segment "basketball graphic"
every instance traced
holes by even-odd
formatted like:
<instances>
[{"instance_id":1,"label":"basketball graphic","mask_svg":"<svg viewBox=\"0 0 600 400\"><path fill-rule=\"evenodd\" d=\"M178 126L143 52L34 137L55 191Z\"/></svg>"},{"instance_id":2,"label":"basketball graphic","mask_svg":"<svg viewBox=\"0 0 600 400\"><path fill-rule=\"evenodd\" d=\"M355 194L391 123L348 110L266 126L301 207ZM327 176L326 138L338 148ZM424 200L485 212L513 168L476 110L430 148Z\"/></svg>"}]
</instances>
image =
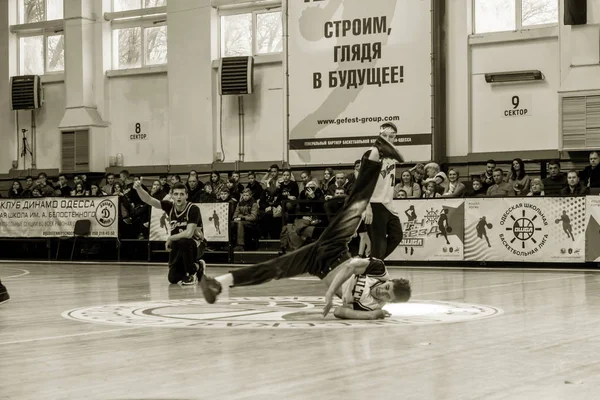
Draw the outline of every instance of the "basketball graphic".
<instances>
[{"instance_id":1,"label":"basketball graphic","mask_svg":"<svg viewBox=\"0 0 600 400\"><path fill-rule=\"evenodd\" d=\"M452 233L452 227L448 226L446 229L447 233Z\"/></svg>"},{"instance_id":2,"label":"basketball graphic","mask_svg":"<svg viewBox=\"0 0 600 400\"><path fill-rule=\"evenodd\" d=\"M493 228L493 224L492 223L488 223L487 222L486 227L489 229Z\"/></svg>"},{"instance_id":3,"label":"basketball graphic","mask_svg":"<svg viewBox=\"0 0 600 400\"><path fill-rule=\"evenodd\" d=\"M555 219L555 223L557 224L562 220L559 219Z\"/></svg>"}]
</instances>

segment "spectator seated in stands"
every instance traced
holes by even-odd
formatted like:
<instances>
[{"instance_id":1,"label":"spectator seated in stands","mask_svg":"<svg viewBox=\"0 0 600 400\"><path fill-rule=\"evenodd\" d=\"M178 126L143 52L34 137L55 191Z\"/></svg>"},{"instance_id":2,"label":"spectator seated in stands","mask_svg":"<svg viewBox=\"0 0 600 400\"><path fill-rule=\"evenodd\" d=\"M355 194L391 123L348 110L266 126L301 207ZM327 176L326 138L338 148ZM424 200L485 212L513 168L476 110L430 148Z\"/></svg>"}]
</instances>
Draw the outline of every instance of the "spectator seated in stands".
<instances>
[{"instance_id":1,"label":"spectator seated in stands","mask_svg":"<svg viewBox=\"0 0 600 400\"><path fill-rule=\"evenodd\" d=\"M329 186L325 194L325 200L329 200L335 197L335 193L341 188L346 193L347 181L346 177L343 172L339 172L335 174L335 178L333 182Z\"/></svg>"},{"instance_id":2,"label":"spectator seated in stands","mask_svg":"<svg viewBox=\"0 0 600 400\"><path fill-rule=\"evenodd\" d=\"M169 183L170 182L169 177L168 175L163 175L159 176L159 181L161 185L163 192L167 194L170 192L171 187Z\"/></svg>"},{"instance_id":3,"label":"spectator seated in stands","mask_svg":"<svg viewBox=\"0 0 600 400\"><path fill-rule=\"evenodd\" d=\"M599 161L599 155L597 151L592 151L589 155L589 161L590 165L586 166L583 171L579 175L580 179L583 185L589 188L600 188L600 168L598 168Z\"/></svg>"},{"instance_id":4,"label":"spectator seated in stands","mask_svg":"<svg viewBox=\"0 0 600 400\"><path fill-rule=\"evenodd\" d=\"M423 180L425 176L425 168L423 164L419 163L409 170L413 176L413 178L414 182L418 184L420 186L421 190L421 195L423 190L422 189L424 185Z\"/></svg>"},{"instance_id":5,"label":"spectator seated in stands","mask_svg":"<svg viewBox=\"0 0 600 400\"><path fill-rule=\"evenodd\" d=\"M47 181L47 174L43 172L42 172L38 174L37 188L41 191L42 197L53 197L54 195L54 189Z\"/></svg>"},{"instance_id":6,"label":"spectator seated in stands","mask_svg":"<svg viewBox=\"0 0 600 400\"><path fill-rule=\"evenodd\" d=\"M258 211L258 204L252 197L252 191L247 188L242 191L240 200L235 209L233 216L231 235L231 240L236 246L234 250L255 250L257 247L257 233Z\"/></svg>"},{"instance_id":7,"label":"spectator seated in stands","mask_svg":"<svg viewBox=\"0 0 600 400\"><path fill-rule=\"evenodd\" d=\"M347 175L346 178L347 179L346 190L347 193L351 193L355 183L358 175L358 171L360 170L361 162L360 158L354 162L353 168L353 172Z\"/></svg>"},{"instance_id":8,"label":"spectator seated in stands","mask_svg":"<svg viewBox=\"0 0 600 400\"><path fill-rule=\"evenodd\" d=\"M443 194L444 197L463 197L466 191L465 185L461 182L458 181L459 175L458 171L454 168L450 168L447 175L448 177L448 185Z\"/></svg>"},{"instance_id":9,"label":"spectator seated in stands","mask_svg":"<svg viewBox=\"0 0 600 400\"><path fill-rule=\"evenodd\" d=\"M259 223L261 235L264 239L279 239L282 229L282 210L281 201L278 192L272 192L269 190L264 190L261 198L259 202Z\"/></svg>"},{"instance_id":10,"label":"spectator seated in stands","mask_svg":"<svg viewBox=\"0 0 600 400\"><path fill-rule=\"evenodd\" d=\"M481 178L474 178L471 183L471 189L467 191L465 196L468 197L486 197L486 192L487 190L483 185Z\"/></svg>"},{"instance_id":11,"label":"spectator seated in stands","mask_svg":"<svg viewBox=\"0 0 600 400\"><path fill-rule=\"evenodd\" d=\"M256 180L256 174L252 171L248 173L248 183L246 187L252 191L252 196L255 201L257 201L261 199L264 189L260 183Z\"/></svg>"},{"instance_id":12,"label":"spectator seated in stands","mask_svg":"<svg viewBox=\"0 0 600 400\"><path fill-rule=\"evenodd\" d=\"M313 180L310 172L308 171L302 171L300 174L300 178L302 186L302 187L299 186L300 191L303 191L306 187L307 183Z\"/></svg>"},{"instance_id":13,"label":"spectator seated in stands","mask_svg":"<svg viewBox=\"0 0 600 400\"><path fill-rule=\"evenodd\" d=\"M199 199L199 203L214 203L217 201L217 197L215 193L213 191L213 186L209 184L206 184L202 193L200 194Z\"/></svg>"},{"instance_id":14,"label":"spectator seated in stands","mask_svg":"<svg viewBox=\"0 0 600 400\"><path fill-rule=\"evenodd\" d=\"M218 200L219 195L222 189L226 188L226 184L221 178L219 172L215 171L212 171L209 180L205 186L211 186L211 193L215 194L216 199Z\"/></svg>"},{"instance_id":15,"label":"spectator seated in stands","mask_svg":"<svg viewBox=\"0 0 600 400\"><path fill-rule=\"evenodd\" d=\"M108 195L112 195L113 193L113 186L115 182L115 174L113 173L107 173L105 177L105 181L106 181L104 186L102 186L102 191Z\"/></svg>"},{"instance_id":16,"label":"spectator seated in stands","mask_svg":"<svg viewBox=\"0 0 600 400\"><path fill-rule=\"evenodd\" d=\"M321 231L325 229L326 225L326 221L324 207L324 194L315 181L308 181L305 188L299 195L299 202L296 208L297 217L294 221L288 232L288 242L282 241L282 246L289 250L295 249L305 244L309 243L320 235Z\"/></svg>"},{"instance_id":17,"label":"spectator seated in stands","mask_svg":"<svg viewBox=\"0 0 600 400\"><path fill-rule=\"evenodd\" d=\"M285 206L284 212L288 213L295 210L296 205L295 200L297 200L299 193L299 188L296 182L291 180L291 170L287 169L284 169L282 175L282 179L278 180L277 185L277 193L280 199Z\"/></svg>"},{"instance_id":18,"label":"spectator seated in stands","mask_svg":"<svg viewBox=\"0 0 600 400\"><path fill-rule=\"evenodd\" d=\"M32 196L32 190L34 183L33 177L28 175L25 179L25 186L22 194L22 198L31 198Z\"/></svg>"},{"instance_id":19,"label":"spectator seated in stands","mask_svg":"<svg viewBox=\"0 0 600 400\"><path fill-rule=\"evenodd\" d=\"M407 193L404 189L400 189L395 192L395 199L407 199L408 197Z\"/></svg>"},{"instance_id":20,"label":"spectator seated in stands","mask_svg":"<svg viewBox=\"0 0 600 400\"><path fill-rule=\"evenodd\" d=\"M332 197L325 202L324 206L328 221L332 221L344 204L347 196L345 190L342 188L338 188L335 192L333 197Z\"/></svg>"},{"instance_id":21,"label":"spectator seated in stands","mask_svg":"<svg viewBox=\"0 0 600 400\"><path fill-rule=\"evenodd\" d=\"M8 197L11 198L21 198L24 191L22 185L18 180L14 180L11 185L11 189L8 192Z\"/></svg>"},{"instance_id":22,"label":"spectator seated in stands","mask_svg":"<svg viewBox=\"0 0 600 400\"><path fill-rule=\"evenodd\" d=\"M508 180L508 184L512 187L516 196L524 196L528 194L530 190L530 177L526 173L523 161L519 158L514 158L511 164L511 172Z\"/></svg>"},{"instance_id":23,"label":"spectator seated in stands","mask_svg":"<svg viewBox=\"0 0 600 400\"><path fill-rule=\"evenodd\" d=\"M43 197L42 193L39 186L38 185L34 185L31 192L32 194L32 198L39 198Z\"/></svg>"},{"instance_id":24,"label":"spectator seated in stands","mask_svg":"<svg viewBox=\"0 0 600 400\"><path fill-rule=\"evenodd\" d=\"M279 178L279 169L278 165L274 164L269 167L269 171L268 171L260 182L264 189L268 191L272 194L277 190L277 182Z\"/></svg>"},{"instance_id":25,"label":"spectator seated in stands","mask_svg":"<svg viewBox=\"0 0 600 400\"><path fill-rule=\"evenodd\" d=\"M542 180L538 178L535 178L531 180L531 189L527 196L545 196L544 187Z\"/></svg>"},{"instance_id":26,"label":"spectator seated in stands","mask_svg":"<svg viewBox=\"0 0 600 400\"><path fill-rule=\"evenodd\" d=\"M334 172L332 168L326 168L324 171L323 178L319 183L321 190L325 193L326 193L329 187L333 182L335 178L334 176Z\"/></svg>"},{"instance_id":27,"label":"spectator seated in stands","mask_svg":"<svg viewBox=\"0 0 600 400\"><path fill-rule=\"evenodd\" d=\"M440 170L440 167L437 163L431 162L425 165L425 170L426 176L423 182L423 188L426 192L426 186L428 182L433 181L436 183L437 191L440 195L445 192L448 186L448 178L446 174Z\"/></svg>"},{"instance_id":28,"label":"spectator seated in stands","mask_svg":"<svg viewBox=\"0 0 600 400\"><path fill-rule=\"evenodd\" d=\"M219 193L216 202L219 203L227 203L228 205L228 222L232 221L233 219L233 215L237 206L237 202L232 199L228 188L227 187L223 187Z\"/></svg>"},{"instance_id":29,"label":"spectator seated in stands","mask_svg":"<svg viewBox=\"0 0 600 400\"><path fill-rule=\"evenodd\" d=\"M547 196L554 196L559 195L562 189L568 186L567 179L566 175L560 171L560 162L557 160L553 160L548 163L548 168L549 176L542 180L544 187L544 191Z\"/></svg>"},{"instance_id":30,"label":"spectator seated in stands","mask_svg":"<svg viewBox=\"0 0 600 400\"><path fill-rule=\"evenodd\" d=\"M85 190L84 186L82 181L79 181L79 182L75 184L74 188L71 193L72 198L73 197L83 197L88 196L91 194L89 192ZM119 185L119 189L123 186Z\"/></svg>"},{"instance_id":31,"label":"spectator seated in stands","mask_svg":"<svg viewBox=\"0 0 600 400\"><path fill-rule=\"evenodd\" d=\"M239 202L241 197L241 194L244 189L243 185L240 182L240 174L238 171L234 171L229 174L229 178L227 182L227 186L230 191L230 196L234 201Z\"/></svg>"},{"instance_id":32,"label":"spectator seated in stands","mask_svg":"<svg viewBox=\"0 0 600 400\"><path fill-rule=\"evenodd\" d=\"M107 194L101 191L98 184L94 183L93 182L90 186L90 196L93 197L99 197L106 196Z\"/></svg>"},{"instance_id":33,"label":"spectator seated in stands","mask_svg":"<svg viewBox=\"0 0 600 400\"><path fill-rule=\"evenodd\" d=\"M495 184L493 177L493 172L496 168L496 161L492 159L491 159L486 162L486 169L481 175L479 179L484 191L488 191L486 190L491 186Z\"/></svg>"},{"instance_id":34,"label":"spectator seated in stands","mask_svg":"<svg viewBox=\"0 0 600 400\"><path fill-rule=\"evenodd\" d=\"M60 193L60 196L65 197L69 197L71 193L72 189L68 184L67 178L64 174L60 174L58 178L58 184L56 188Z\"/></svg>"},{"instance_id":35,"label":"spectator seated in stands","mask_svg":"<svg viewBox=\"0 0 600 400\"><path fill-rule=\"evenodd\" d=\"M197 175L189 175L186 184L188 192L188 201L192 203L200 203L201 197L204 192L203 188L204 186L198 179ZM199 185L202 184L202 186Z\"/></svg>"},{"instance_id":36,"label":"spectator seated in stands","mask_svg":"<svg viewBox=\"0 0 600 400\"><path fill-rule=\"evenodd\" d=\"M436 198L441 197L440 191L437 184L435 180L428 180L430 181L425 184L425 191L422 196L422 198Z\"/></svg>"},{"instance_id":37,"label":"spectator seated in stands","mask_svg":"<svg viewBox=\"0 0 600 400\"><path fill-rule=\"evenodd\" d=\"M399 198L398 193L401 189L405 193L408 198L420 198L422 193L420 185L414 181L414 178L409 169L401 172L400 178L400 182L394 188L394 198Z\"/></svg>"},{"instance_id":38,"label":"spectator seated in stands","mask_svg":"<svg viewBox=\"0 0 600 400\"><path fill-rule=\"evenodd\" d=\"M574 170L570 170L567 175L567 182L568 186L562 189L560 193L563 196L574 196L589 195L589 188L584 185L580 181L578 172Z\"/></svg>"},{"instance_id":39,"label":"spectator seated in stands","mask_svg":"<svg viewBox=\"0 0 600 400\"><path fill-rule=\"evenodd\" d=\"M486 194L489 197L506 197L515 196L515 191L512 185L504 181L504 174L502 168L496 168L493 173L494 184L487 189Z\"/></svg>"}]
</instances>

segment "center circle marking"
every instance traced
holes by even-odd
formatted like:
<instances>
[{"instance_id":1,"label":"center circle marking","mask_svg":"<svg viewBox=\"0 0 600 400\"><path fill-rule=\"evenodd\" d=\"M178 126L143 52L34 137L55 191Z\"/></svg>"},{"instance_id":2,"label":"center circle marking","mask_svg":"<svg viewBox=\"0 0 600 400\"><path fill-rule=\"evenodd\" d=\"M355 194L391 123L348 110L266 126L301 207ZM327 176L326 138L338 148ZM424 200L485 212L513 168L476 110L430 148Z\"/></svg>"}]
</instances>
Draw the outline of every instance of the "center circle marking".
<instances>
[{"instance_id":1,"label":"center circle marking","mask_svg":"<svg viewBox=\"0 0 600 400\"><path fill-rule=\"evenodd\" d=\"M105 305L73 309L61 313L64 318L84 322L128 326L211 329L320 329L343 328L364 328L423 325L463 322L493 317L504 313L501 309L492 306L442 301L412 300L407 303L389 304L384 307L393 316L380 320L344 320L335 318L332 311L325 319L321 315L325 297L272 296L274 297L237 297L221 300L213 305L209 305L202 299L188 299L140 302Z\"/></svg>"}]
</instances>

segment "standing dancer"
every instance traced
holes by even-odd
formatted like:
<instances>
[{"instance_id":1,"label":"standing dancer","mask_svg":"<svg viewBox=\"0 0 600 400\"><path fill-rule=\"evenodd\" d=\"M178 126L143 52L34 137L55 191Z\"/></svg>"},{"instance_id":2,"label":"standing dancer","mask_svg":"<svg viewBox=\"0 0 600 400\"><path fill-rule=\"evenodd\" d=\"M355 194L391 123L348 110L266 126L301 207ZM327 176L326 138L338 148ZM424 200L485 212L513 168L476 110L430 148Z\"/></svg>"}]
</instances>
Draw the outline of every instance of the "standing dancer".
<instances>
[{"instance_id":1,"label":"standing dancer","mask_svg":"<svg viewBox=\"0 0 600 400\"><path fill-rule=\"evenodd\" d=\"M381 307L390 302L406 302L410 298L411 290L409 281L404 279L390 279L383 261L373 258L367 259L351 258L348 249L348 245L360 223L365 210L377 183L376 177L381 173L382 165L381 159L391 157L402 163L402 158L393 146L380 136L372 147L363 157L359 174L353 190L347 199L343 207L317 241L278 258L252 266L231 271L215 279L205 275L200 283L206 301L212 304L223 290L235 286L258 285L274 279L283 279L306 273L319 277L328 287L323 315L327 315L333 304L333 296L336 295L342 299L343 305L335 309L334 317L346 319L381 319L391 315Z\"/></svg>"},{"instance_id":2,"label":"standing dancer","mask_svg":"<svg viewBox=\"0 0 600 400\"><path fill-rule=\"evenodd\" d=\"M382 166L381 171L377 178L377 183L370 201L366 208L364 219L367 226L367 230L371 243L371 256L381 259L384 259L393 252L401 241L403 236L401 223L398 215L393 205L395 181L396 161L391 158L386 158L382 160ZM397 134L397 127L392 123L385 123L380 126L380 138L384 139L388 142L393 144Z\"/></svg>"}]
</instances>

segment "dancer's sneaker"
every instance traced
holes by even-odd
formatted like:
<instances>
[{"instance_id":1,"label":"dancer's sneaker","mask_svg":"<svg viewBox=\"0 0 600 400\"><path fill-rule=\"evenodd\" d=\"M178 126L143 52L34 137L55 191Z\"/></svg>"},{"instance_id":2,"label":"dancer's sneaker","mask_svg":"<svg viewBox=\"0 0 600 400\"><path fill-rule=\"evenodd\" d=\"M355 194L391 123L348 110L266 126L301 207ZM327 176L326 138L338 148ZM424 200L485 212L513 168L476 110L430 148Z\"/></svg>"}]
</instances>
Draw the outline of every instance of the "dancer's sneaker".
<instances>
[{"instance_id":1,"label":"dancer's sneaker","mask_svg":"<svg viewBox=\"0 0 600 400\"><path fill-rule=\"evenodd\" d=\"M9 301L10 300L10 296L9 295L6 287L0 282L0 304L2 304Z\"/></svg>"},{"instance_id":2,"label":"dancer's sneaker","mask_svg":"<svg viewBox=\"0 0 600 400\"><path fill-rule=\"evenodd\" d=\"M200 282L200 286L203 293L205 299L207 303L212 304L216 302L217 297L222 291L222 285L215 279L206 275L205 274Z\"/></svg>"},{"instance_id":3,"label":"dancer's sneaker","mask_svg":"<svg viewBox=\"0 0 600 400\"><path fill-rule=\"evenodd\" d=\"M198 283L198 279L196 274L195 273L187 276L186 278L181 281L181 284L184 286L192 286L197 284Z\"/></svg>"},{"instance_id":4,"label":"dancer's sneaker","mask_svg":"<svg viewBox=\"0 0 600 400\"><path fill-rule=\"evenodd\" d=\"M399 163L404 163L404 160L402 156L398 151L394 145L382 137L380 135L375 141L374 145L378 150L381 159L386 158L394 159Z\"/></svg>"}]
</instances>

